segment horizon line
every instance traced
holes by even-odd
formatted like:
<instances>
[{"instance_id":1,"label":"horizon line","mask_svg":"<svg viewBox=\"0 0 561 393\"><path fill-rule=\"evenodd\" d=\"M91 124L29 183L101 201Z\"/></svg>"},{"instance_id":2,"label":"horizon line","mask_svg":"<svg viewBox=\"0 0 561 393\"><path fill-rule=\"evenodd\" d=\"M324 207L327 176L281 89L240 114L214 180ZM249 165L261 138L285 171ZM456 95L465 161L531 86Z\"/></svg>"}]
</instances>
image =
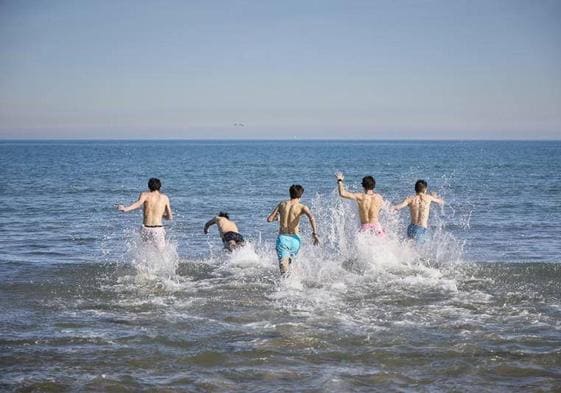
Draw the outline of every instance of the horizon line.
<instances>
[{"instance_id":1,"label":"horizon line","mask_svg":"<svg viewBox=\"0 0 561 393\"><path fill-rule=\"evenodd\" d=\"M25 138L6 138L0 137L0 142L7 142L68 141L85 142L89 141L104 142L124 142L128 141L132 142L139 141L159 141L163 142L167 141L220 142L226 141L265 142L295 142L318 141L350 142L357 141L373 142L377 141L400 142L423 142L421 141L430 142L502 142L561 142L561 136L558 138L477 138L242 138L176 138L172 137L168 138L154 138L150 137L132 138L86 138L77 137L73 138L65 137Z\"/></svg>"}]
</instances>

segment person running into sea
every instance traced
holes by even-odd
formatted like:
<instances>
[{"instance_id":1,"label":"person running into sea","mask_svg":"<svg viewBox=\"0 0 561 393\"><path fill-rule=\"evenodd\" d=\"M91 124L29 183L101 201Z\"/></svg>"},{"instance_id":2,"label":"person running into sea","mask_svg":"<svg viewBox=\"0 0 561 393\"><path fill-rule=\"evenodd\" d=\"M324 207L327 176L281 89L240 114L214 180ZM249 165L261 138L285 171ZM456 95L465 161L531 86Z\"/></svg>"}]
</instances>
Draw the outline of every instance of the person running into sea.
<instances>
[{"instance_id":1,"label":"person running into sea","mask_svg":"<svg viewBox=\"0 0 561 393\"><path fill-rule=\"evenodd\" d=\"M308 217L312 230L313 245L318 245L319 241L315 219L309 208L301 203L300 200L304 192L304 188L300 185L292 185L289 189L290 199L279 203L267 218L268 223L279 220L279 234L276 241L276 249L279 262L279 266L281 274L286 274L293 259L298 254L301 244L301 239L299 235L299 224L302 214Z\"/></svg>"},{"instance_id":2,"label":"person running into sea","mask_svg":"<svg viewBox=\"0 0 561 393\"><path fill-rule=\"evenodd\" d=\"M426 239L428 228L428 222L431 203L443 204L444 200L435 193L427 194L428 185L425 180L418 180L415 184L415 189L416 195L412 195L405 198L403 202L393 207L396 211L408 206L410 210L411 222L407 229L407 237L414 240L419 243L425 241Z\"/></svg>"},{"instance_id":3,"label":"person running into sea","mask_svg":"<svg viewBox=\"0 0 561 393\"><path fill-rule=\"evenodd\" d=\"M210 226L216 224L218 228L220 236L223 242L225 249L231 252L235 249L244 245L245 241L241 234L239 233L238 228L234 221L230 220L228 213L224 212L220 212L218 215L207 222L204 227L204 233L208 235L208 230Z\"/></svg>"},{"instance_id":4,"label":"person running into sea","mask_svg":"<svg viewBox=\"0 0 561 393\"><path fill-rule=\"evenodd\" d=\"M343 174L339 172L335 175L337 180L339 197L356 201L358 207L361 226L359 232L365 232L372 233L379 237L384 237L385 235L384 231L379 222L379 213L384 203L384 200L382 196L374 191L376 183L375 179L371 176L365 176L362 180L362 186L365 192L359 193L352 193L345 190L344 179Z\"/></svg>"},{"instance_id":5,"label":"person running into sea","mask_svg":"<svg viewBox=\"0 0 561 393\"><path fill-rule=\"evenodd\" d=\"M169 199L166 195L160 192L161 184L160 180L156 178L150 178L148 182L149 191L141 192L137 201L129 206L118 205L117 209L122 212L128 212L143 207L143 225L140 230L141 239L145 242L149 243L155 246L158 250L162 251L165 247L166 243L165 236L165 230L162 224L162 218L172 220L173 216Z\"/></svg>"}]
</instances>

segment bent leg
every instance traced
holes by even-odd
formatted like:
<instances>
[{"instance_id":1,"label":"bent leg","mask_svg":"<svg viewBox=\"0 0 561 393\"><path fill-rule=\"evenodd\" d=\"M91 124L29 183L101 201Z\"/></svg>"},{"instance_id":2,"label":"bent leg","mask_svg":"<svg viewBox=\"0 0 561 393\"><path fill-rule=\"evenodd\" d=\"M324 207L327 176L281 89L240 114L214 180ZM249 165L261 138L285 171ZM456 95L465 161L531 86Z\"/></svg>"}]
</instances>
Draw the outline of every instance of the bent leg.
<instances>
[{"instance_id":1,"label":"bent leg","mask_svg":"<svg viewBox=\"0 0 561 393\"><path fill-rule=\"evenodd\" d=\"M281 274L287 273L292 260L298 253L300 246L300 238L297 234L291 235L282 235L282 234L277 237L276 248Z\"/></svg>"},{"instance_id":2,"label":"bent leg","mask_svg":"<svg viewBox=\"0 0 561 393\"><path fill-rule=\"evenodd\" d=\"M238 247L238 243L236 241L232 240L231 239L228 243L227 247L229 251L232 251Z\"/></svg>"}]
</instances>

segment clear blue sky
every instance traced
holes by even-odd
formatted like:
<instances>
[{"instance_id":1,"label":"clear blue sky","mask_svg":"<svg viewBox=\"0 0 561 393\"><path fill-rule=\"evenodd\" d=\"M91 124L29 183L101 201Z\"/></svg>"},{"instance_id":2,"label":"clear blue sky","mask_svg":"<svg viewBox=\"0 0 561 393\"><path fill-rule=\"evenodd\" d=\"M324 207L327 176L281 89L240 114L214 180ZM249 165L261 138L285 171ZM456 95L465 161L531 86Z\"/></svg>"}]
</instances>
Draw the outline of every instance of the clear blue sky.
<instances>
[{"instance_id":1,"label":"clear blue sky","mask_svg":"<svg viewBox=\"0 0 561 393\"><path fill-rule=\"evenodd\" d=\"M484 138L561 138L561 0L391 1L16 1L0 1L0 138L28 137L129 138ZM243 121L245 127L233 125Z\"/></svg>"}]
</instances>

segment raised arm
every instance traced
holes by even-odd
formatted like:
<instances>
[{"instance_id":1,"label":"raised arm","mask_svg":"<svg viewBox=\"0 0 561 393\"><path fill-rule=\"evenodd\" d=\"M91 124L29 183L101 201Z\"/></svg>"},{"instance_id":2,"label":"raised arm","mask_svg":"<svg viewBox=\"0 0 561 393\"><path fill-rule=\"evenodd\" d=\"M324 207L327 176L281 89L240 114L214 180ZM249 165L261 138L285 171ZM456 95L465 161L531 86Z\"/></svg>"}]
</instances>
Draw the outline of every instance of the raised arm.
<instances>
[{"instance_id":1,"label":"raised arm","mask_svg":"<svg viewBox=\"0 0 561 393\"><path fill-rule=\"evenodd\" d=\"M302 211L304 215L306 215L310 223L312 230L313 245L318 245L319 243L319 238L317 232L317 228L315 219L308 207L304 206L303 210Z\"/></svg>"},{"instance_id":2,"label":"raised arm","mask_svg":"<svg viewBox=\"0 0 561 393\"><path fill-rule=\"evenodd\" d=\"M267 222L271 222L275 221L279 219L279 210L280 204L276 206L267 218Z\"/></svg>"},{"instance_id":3,"label":"raised arm","mask_svg":"<svg viewBox=\"0 0 561 393\"><path fill-rule=\"evenodd\" d=\"M173 215L170 204L169 197L166 202L164 213L163 217L168 220L173 220Z\"/></svg>"},{"instance_id":4,"label":"raised arm","mask_svg":"<svg viewBox=\"0 0 561 393\"><path fill-rule=\"evenodd\" d=\"M120 211L124 212L128 212L137 209L141 207L145 201L146 198L144 193L140 193L138 200L134 203L130 205L125 207L124 205L118 205L117 208Z\"/></svg>"},{"instance_id":5,"label":"raised arm","mask_svg":"<svg viewBox=\"0 0 561 393\"><path fill-rule=\"evenodd\" d=\"M407 206L411 203L411 197L408 197L404 199L404 201L399 204L392 206L392 209L395 210L399 210Z\"/></svg>"},{"instance_id":6,"label":"raised arm","mask_svg":"<svg viewBox=\"0 0 561 393\"><path fill-rule=\"evenodd\" d=\"M444 202L443 198L442 198L434 192L432 192L431 195L431 201L436 203L443 206Z\"/></svg>"},{"instance_id":7,"label":"raised arm","mask_svg":"<svg viewBox=\"0 0 561 393\"><path fill-rule=\"evenodd\" d=\"M344 181L344 177L342 173L338 172L336 175L338 187L338 192L341 197L346 199L357 200L356 195L345 190Z\"/></svg>"},{"instance_id":8,"label":"raised arm","mask_svg":"<svg viewBox=\"0 0 561 393\"><path fill-rule=\"evenodd\" d=\"M208 231L209 227L215 224L216 224L216 217L214 217L214 218L210 220L205 224L204 229L204 233L207 234L208 234Z\"/></svg>"}]
</instances>

